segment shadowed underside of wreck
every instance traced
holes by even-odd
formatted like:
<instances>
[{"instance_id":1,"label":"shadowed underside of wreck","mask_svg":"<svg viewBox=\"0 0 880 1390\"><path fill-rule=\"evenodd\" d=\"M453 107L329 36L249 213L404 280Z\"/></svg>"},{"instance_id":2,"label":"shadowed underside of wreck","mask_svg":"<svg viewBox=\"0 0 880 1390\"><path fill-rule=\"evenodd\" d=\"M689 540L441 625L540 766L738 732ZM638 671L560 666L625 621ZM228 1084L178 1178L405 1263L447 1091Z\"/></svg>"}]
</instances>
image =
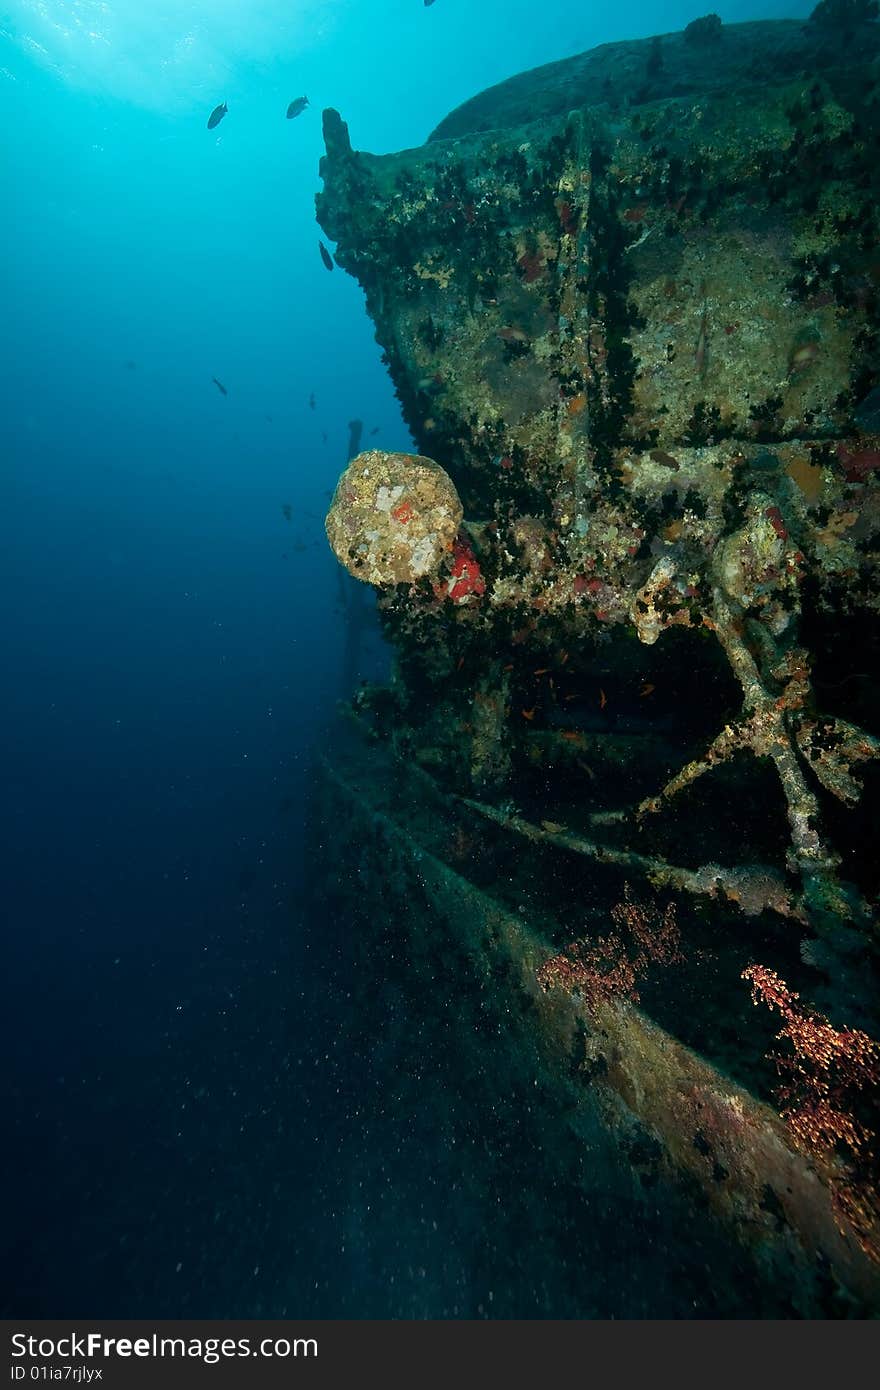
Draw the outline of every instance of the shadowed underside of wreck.
<instances>
[{"instance_id":1,"label":"shadowed underside of wreck","mask_svg":"<svg viewBox=\"0 0 880 1390\"><path fill-rule=\"evenodd\" d=\"M721 1214L745 1233L771 1188L785 1209L785 1247L822 1253L846 1287L870 1290L871 1215L855 1235L834 1203L836 1155L805 1157L750 1091L769 1092L758 1033L731 1023L730 983L758 956L844 1024L876 1030L876 864L869 848L878 788L873 683L878 635L877 534L880 523L880 254L877 234L880 73L875 25L846 36L788 22L704 29L606 48L514 79L460 107L422 148L380 158L355 151L336 112L326 112L319 217L341 265L359 279L420 457L368 453L353 461L337 488L327 532L341 563L374 586L397 663L391 687L359 691L354 705L367 756L397 759L463 821L444 841L458 877L497 902L501 844L533 863L534 896L519 964L535 969L537 951L603 929L600 901L620 901L626 884L676 898L697 959L723 958L727 994L679 1012L659 995L650 1020L621 1001L586 1009L589 1037L611 1036L627 1061L605 1063L604 1081L660 1140L674 1165L703 1180ZM685 1094L713 1115L714 1181L692 1156L699 1116ZM738 1043L724 1050L711 1041L725 1015ZM534 1022L553 1033L560 1003ZM777 1163L796 1165L781 1187Z\"/></svg>"}]
</instances>

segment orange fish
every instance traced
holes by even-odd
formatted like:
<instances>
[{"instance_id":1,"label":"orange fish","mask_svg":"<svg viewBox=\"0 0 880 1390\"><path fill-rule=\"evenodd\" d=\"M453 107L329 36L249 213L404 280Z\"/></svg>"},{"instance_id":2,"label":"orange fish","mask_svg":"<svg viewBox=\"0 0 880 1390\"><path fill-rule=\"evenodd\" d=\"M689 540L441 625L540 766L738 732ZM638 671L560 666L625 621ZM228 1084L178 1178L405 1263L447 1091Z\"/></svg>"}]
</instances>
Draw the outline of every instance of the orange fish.
<instances>
[{"instance_id":1,"label":"orange fish","mask_svg":"<svg viewBox=\"0 0 880 1390\"><path fill-rule=\"evenodd\" d=\"M607 698L604 689L600 688L600 697L599 706L600 710L605 708L607 704Z\"/></svg>"},{"instance_id":2,"label":"orange fish","mask_svg":"<svg viewBox=\"0 0 880 1390\"><path fill-rule=\"evenodd\" d=\"M513 670L513 662L504 666L503 669L504 672L509 672Z\"/></svg>"},{"instance_id":3,"label":"orange fish","mask_svg":"<svg viewBox=\"0 0 880 1390\"><path fill-rule=\"evenodd\" d=\"M533 721L536 711L536 707L533 707L529 710L524 709L520 711L524 718L529 721Z\"/></svg>"},{"instance_id":4,"label":"orange fish","mask_svg":"<svg viewBox=\"0 0 880 1390\"><path fill-rule=\"evenodd\" d=\"M550 668L539 668L533 672L534 677L539 677L549 673Z\"/></svg>"},{"instance_id":5,"label":"orange fish","mask_svg":"<svg viewBox=\"0 0 880 1390\"><path fill-rule=\"evenodd\" d=\"M640 698L644 698L652 694L655 689L655 685L650 683L645 683L639 693Z\"/></svg>"},{"instance_id":6,"label":"orange fish","mask_svg":"<svg viewBox=\"0 0 880 1390\"><path fill-rule=\"evenodd\" d=\"M560 655L559 660L561 665L565 665L569 658L568 650L563 650Z\"/></svg>"}]
</instances>

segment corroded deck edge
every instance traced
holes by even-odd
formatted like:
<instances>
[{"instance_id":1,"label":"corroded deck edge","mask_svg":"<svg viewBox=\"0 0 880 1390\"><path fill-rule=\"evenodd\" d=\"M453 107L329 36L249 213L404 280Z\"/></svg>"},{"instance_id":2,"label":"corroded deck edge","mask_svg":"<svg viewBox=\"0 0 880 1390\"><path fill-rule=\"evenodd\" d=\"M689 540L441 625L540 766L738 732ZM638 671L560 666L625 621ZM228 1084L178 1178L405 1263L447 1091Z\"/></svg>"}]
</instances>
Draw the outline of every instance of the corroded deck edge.
<instances>
[{"instance_id":1,"label":"corroded deck edge","mask_svg":"<svg viewBox=\"0 0 880 1390\"><path fill-rule=\"evenodd\" d=\"M608 1127L625 1131L634 1118L660 1143L666 1173L699 1187L713 1213L750 1254L760 1275L796 1288L805 1316L821 1316L830 1276L840 1292L867 1314L880 1310L880 1269L839 1222L829 1179L792 1146L785 1126L775 1112L625 1001L589 1011L581 1001L559 991L544 996L536 984L535 971L548 954L548 942L524 917L502 906L423 847L371 792L372 780L322 758L317 772L322 790L337 802L333 819L368 820L370 833L359 838L365 861L379 845L394 858L395 872L385 874L381 910L393 912L415 879L482 978L501 954L510 966L507 989L528 994L545 1072L541 1083L556 1088L569 1125L572 1100L598 1097ZM582 1067L572 1076L572 1047L587 1035ZM424 806L425 790L420 781L414 792ZM323 868L330 876L340 871L329 860ZM394 776L406 780L407 772L395 765Z\"/></svg>"}]
</instances>

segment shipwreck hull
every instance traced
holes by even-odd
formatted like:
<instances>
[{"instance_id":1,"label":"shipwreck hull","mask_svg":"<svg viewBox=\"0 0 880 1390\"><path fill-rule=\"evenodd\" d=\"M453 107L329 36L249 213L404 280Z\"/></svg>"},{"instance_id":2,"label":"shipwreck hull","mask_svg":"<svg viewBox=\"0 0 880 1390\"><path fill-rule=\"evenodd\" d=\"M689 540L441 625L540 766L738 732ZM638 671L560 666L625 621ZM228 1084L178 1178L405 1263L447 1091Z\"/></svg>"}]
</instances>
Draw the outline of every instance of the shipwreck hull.
<instances>
[{"instance_id":1,"label":"shipwreck hull","mask_svg":"<svg viewBox=\"0 0 880 1390\"><path fill-rule=\"evenodd\" d=\"M426 919L457 935L475 981L497 970L525 1006L562 1111L589 1078L610 1127L639 1125L659 1147L666 1172L690 1183L760 1266L819 1307L823 1272L865 1306L876 1306L877 1181L864 1145L848 1170L843 1142L817 1122L811 1145L774 1113L773 1020L751 1006L742 973L758 966L792 985L829 1027L878 1033L875 830L880 788L874 672L878 666L880 485L880 45L876 24L849 35L793 23L701 26L677 35L612 46L512 79L451 113L424 147L379 157L354 150L339 114L327 111L318 216L341 265L359 279L419 457L370 452L354 460L338 484L327 533L340 562L378 590L380 614L397 659L389 687L357 691L360 783L338 764L324 767L324 793L339 798L340 825L364 820L399 849L388 904L400 909L411 861L421 864ZM677 901L689 963L646 985L642 1004L538 986L543 963L576 939L602 943L629 890L651 903ZM398 777L424 806L425 838L407 829L378 789ZM877 1134L867 1082L880 1071L869 1044L850 1132ZM442 933L432 925L418 951L441 952ZM467 902L468 939L450 904ZM570 1076L573 1036L584 1054Z\"/></svg>"}]
</instances>

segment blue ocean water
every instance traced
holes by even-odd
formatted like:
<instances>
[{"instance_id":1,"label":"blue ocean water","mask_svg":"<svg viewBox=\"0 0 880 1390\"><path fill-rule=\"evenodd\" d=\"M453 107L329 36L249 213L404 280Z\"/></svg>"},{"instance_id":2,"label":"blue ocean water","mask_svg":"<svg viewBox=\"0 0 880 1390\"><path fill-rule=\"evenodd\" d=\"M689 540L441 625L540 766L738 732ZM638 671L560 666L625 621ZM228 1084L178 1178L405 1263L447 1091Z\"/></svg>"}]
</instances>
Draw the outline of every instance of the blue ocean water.
<instances>
[{"instance_id":1,"label":"blue ocean water","mask_svg":"<svg viewBox=\"0 0 880 1390\"><path fill-rule=\"evenodd\" d=\"M44 1315L491 1314L478 1289L492 1282L472 1209L424 1245L423 1214L368 1257L338 1226L342 1182L390 1182L377 1134L340 1138L341 1093L354 1094L360 1073L334 1056L338 1019L313 996L301 884L308 771L345 683L338 568L323 539L323 513L346 456L349 420L358 417L382 448L411 448L356 284L320 262L315 214L322 106L339 108L358 147L381 153L418 144L457 103L510 74L608 41L679 29L704 11L699 3L637 3L618 13L565 0L270 0L5 1L0 18L0 115L4 215L0 406L3 470L3 817L7 1163L3 1312ZM540 1317L572 1310L547 1275L523 1282L507 1309ZM753 3L721 7L724 21L806 15L810 5ZM421 1268L421 1302L397 1302L395 1276ZM383 666L379 638L362 649L362 675ZM321 1178L328 1152L345 1152L331 1182ZM304 93L312 105L287 122L287 102ZM222 101L229 114L210 132L206 117Z\"/></svg>"}]
</instances>

